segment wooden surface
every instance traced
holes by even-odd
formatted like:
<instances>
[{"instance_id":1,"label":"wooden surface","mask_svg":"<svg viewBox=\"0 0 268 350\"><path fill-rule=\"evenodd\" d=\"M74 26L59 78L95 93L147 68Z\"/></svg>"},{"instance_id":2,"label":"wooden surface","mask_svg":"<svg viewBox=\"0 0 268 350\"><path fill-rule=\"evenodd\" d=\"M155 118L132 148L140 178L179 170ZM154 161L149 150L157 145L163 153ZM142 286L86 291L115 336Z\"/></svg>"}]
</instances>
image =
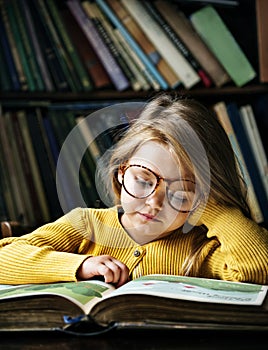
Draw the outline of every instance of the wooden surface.
<instances>
[{"instance_id":1,"label":"wooden surface","mask_svg":"<svg viewBox=\"0 0 268 350\"><path fill-rule=\"evenodd\" d=\"M14 349L19 350L33 350L37 349L42 350L46 349L53 350L59 349L64 350L88 349L97 350L108 349L117 350L167 350L171 349L190 350L194 349L203 350L226 350L250 350L266 349L268 332L252 332L248 331L243 333L219 331L215 332L194 331L178 330L180 331L162 332L136 332L123 332L91 337L81 336L73 336L49 333L30 333L26 334L20 333L0 334L0 348L4 350Z\"/></svg>"}]
</instances>

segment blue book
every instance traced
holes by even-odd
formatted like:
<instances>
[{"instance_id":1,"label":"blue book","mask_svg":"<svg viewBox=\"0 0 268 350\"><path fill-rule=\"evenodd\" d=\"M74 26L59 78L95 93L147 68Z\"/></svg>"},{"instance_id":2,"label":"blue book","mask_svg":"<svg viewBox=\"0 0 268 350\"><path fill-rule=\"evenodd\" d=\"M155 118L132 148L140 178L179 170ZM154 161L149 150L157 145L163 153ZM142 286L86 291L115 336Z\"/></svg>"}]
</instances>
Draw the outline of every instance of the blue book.
<instances>
[{"instance_id":1,"label":"blue book","mask_svg":"<svg viewBox=\"0 0 268 350\"><path fill-rule=\"evenodd\" d=\"M227 106L227 110L235 133L243 155L250 176L254 187L257 198L258 198L260 207L263 214L265 224L268 223L268 200L266 194L265 189L262 183L261 176L259 172L255 158L251 148L242 122L241 121L242 116L236 103L228 103Z\"/></svg>"},{"instance_id":2,"label":"blue book","mask_svg":"<svg viewBox=\"0 0 268 350\"><path fill-rule=\"evenodd\" d=\"M143 51L133 38L125 28L122 24L120 20L119 20L105 1L101 0L96 0L96 2L105 14L113 24L120 32L131 47L136 53L140 59L147 68L148 70L160 85L161 89L167 90L169 86L165 80L156 68L153 63Z\"/></svg>"}]
</instances>

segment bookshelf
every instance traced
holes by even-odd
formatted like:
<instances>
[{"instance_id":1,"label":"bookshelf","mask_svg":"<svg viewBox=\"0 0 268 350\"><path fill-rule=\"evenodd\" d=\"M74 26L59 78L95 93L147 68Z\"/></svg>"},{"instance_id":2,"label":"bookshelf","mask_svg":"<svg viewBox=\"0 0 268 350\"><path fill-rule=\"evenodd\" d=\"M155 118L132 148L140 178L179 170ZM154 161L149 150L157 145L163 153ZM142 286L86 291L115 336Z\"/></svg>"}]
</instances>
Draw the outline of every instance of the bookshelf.
<instances>
[{"instance_id":1,"label":"bookshelf","mask_svg":"<svg viewBox=\"0 0 268 350\"><path fill-rule=\"evenodd\" d=\"M225 1L225 3L215 0L212 5L218 12L246 55L256 73L255 77L239 88L232 80L218 87L214 84L208 88L199 83L190 88L186 88L182 85L173 88L169 87L165 90L173 94L187 96L195 98L209 106L221 101L228 103L235 101L239 106L248 103L255 103L260 97L268 95L268 81L260 77L260 67L258 51L260 43L257 39L258 22L259 16L256 11L256 1L261 2L262 0ZM0 89L0 103L2 107L2 111L40 108L42 117L47 118L47 106L55 104L85 103L89 104L103 104L128 101L146 101L163 89L156 90L152 88L135 91L130 86L117 89L103 69L99 71L105 81L102 87L96 87L93 82L95 78L88 73L88 77L92 84L93 88L74 88L75 84L70 88L59 89L61 76L56 77L58 84L52 92L50 88L44 89L22 89L4 88ZM170 1L169 2L176 6L189 18L195 12L206 6L206 1ZM25 2L30 8L34 7L33 13L38 14L37 8L33 6L34 1L28 0L23 2L15 0L10 1L0 0L2 26L6 23L2 19L8 14L6 4L9 3L11 7L21 6ZM40 30L32 49L33 53L42 40L47 44L46 52L48 53L49 39L47 31L50 25L45 19L43 26ZM67 6L67 1L62 1L57 2L59 13L63 14ZM267 122L262 123L262 134L267 133ZM52 1L38 0L38 5L54 3ZM0 47L0 57L4 57L3 49L4 43L2 39ZM35 57L35 62L40 69L40 57ZM51 73L51 61L47 64L46 69ZM71 42L77 51L74 55L79 53L78 46ZM70 61L65 58L66 70ZM68 40L76 38L71 34ZM92 44L88 43L94 53ZM53 40L57 40L56 33ZM33 37L27 39L34 41ZM32 25L37 25L35 20ZM14 53L15 47L11 48ZM55 216L60 214L56 211ZM158 2L152 0L151 3ZM80 61L84 57L80 56ZM52 61L52 53L50 51Z\"/></svg>"}]
</instances>

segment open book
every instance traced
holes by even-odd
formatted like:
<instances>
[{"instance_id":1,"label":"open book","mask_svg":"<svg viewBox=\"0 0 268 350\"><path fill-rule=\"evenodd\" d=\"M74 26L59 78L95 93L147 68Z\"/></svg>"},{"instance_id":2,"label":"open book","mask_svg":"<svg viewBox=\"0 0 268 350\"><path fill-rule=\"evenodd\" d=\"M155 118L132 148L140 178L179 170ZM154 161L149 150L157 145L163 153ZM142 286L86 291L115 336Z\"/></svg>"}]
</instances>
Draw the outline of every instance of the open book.
<instances>
[{"instance_id":1,"label":"open book","mask_svg":"<svg viewBox=\"0 0 268 350\"><path fill-rule=\"evenodd\" d=\"M268 330L268 301L267 292L268 286L191 277L163 275L148 275L129 282L119 288L115 289L112 285L96 280L47 284L12 286L2 285L0 291L0 331L29 330L54 330L97 334L114 329L134 329L138 328L151 329L211 329Z\"/></svg>"}]
</instances>

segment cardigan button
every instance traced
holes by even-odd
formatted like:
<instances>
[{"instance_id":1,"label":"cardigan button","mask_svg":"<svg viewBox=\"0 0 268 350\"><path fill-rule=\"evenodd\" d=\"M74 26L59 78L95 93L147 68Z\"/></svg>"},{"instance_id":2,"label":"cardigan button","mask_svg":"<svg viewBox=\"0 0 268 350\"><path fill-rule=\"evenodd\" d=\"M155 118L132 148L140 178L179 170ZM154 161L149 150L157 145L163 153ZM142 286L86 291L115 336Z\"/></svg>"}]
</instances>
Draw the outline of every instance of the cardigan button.
<instances>
[{"instance_id":1,"label":"cardigan button","mask_svg":"<svg viewBox=\"0 0 268 350\"><path fill-rule=\"evenodd\" d=\"M139 257L141 254L139 250L138 249L134 251L134 255L135 257Z\"/></svg>"}]
</instances>

